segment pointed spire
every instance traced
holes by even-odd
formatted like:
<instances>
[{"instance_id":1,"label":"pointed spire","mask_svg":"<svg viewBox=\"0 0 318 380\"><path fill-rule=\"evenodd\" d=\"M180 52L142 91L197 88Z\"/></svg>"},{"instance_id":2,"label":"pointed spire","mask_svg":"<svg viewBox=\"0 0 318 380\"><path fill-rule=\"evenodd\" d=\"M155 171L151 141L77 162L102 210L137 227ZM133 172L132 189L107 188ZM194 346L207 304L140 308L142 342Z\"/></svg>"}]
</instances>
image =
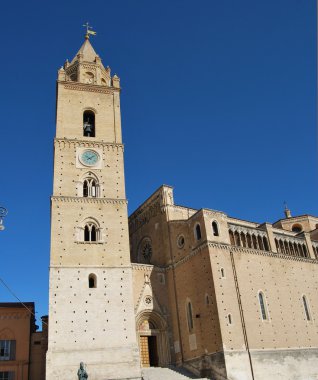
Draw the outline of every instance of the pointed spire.
<instances>
[{"instance_id":1,"label":"pointed spire","mask_svg":"<svg viewBox=\"0 0 318 380\"><path fill-rule=\"evenodd\" d=\"M79 57L80 57L82 61L89 62L95 62L96 57L99 57L92 46L88 38L87 39L85 35L85 40L81 47L71 62L72 65Z\"/></svg>"}]
</instances>

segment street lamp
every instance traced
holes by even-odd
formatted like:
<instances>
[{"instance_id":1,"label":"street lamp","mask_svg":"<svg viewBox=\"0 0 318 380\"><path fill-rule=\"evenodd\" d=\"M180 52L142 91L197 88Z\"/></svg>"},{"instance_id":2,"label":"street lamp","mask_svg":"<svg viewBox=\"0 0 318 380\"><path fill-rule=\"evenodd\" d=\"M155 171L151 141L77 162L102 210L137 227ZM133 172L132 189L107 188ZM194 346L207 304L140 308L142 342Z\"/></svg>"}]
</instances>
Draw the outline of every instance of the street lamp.
<instances>
[{"instance_id":1,"label":"street lamp","mask_svg":"<svg viewBox=\"0 0 318 380\"><path fill-rule=\"evenodd\" d=\"M3 207L0 207L0 231L4 230L5 228L4 223L3 225L3 220L4 218L8 213L7 209Z\"/></svg>"}]
</instances>

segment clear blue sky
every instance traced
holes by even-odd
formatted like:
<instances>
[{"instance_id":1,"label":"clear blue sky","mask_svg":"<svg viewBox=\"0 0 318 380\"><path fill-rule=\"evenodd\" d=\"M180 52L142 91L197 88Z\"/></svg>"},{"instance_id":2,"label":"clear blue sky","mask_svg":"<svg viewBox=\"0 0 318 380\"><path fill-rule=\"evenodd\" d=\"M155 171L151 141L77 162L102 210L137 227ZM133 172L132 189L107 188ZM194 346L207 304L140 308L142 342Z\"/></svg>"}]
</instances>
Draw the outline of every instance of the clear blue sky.
<instances>
[{"instance_id":1,"label":"clear blue sky","mask_svg":"<svg viewBox=\"0 0 318 380\"><path fill-rule=\"evenodd\" d=\"M47 313L50 230L50 197L52 193L53 141L55 130L55 83L57 70L67 58L72 59L83 42L83 23L89 21L99 33L91 42L105 64L121 77L122 122L125 150L126 187L130 213L162 183L175 186L175 203L197 208L209 208L221 210L232 216L260 222L273 222L283 216L283 201L287 201L294 215L307 213L318 215L317 193L316 82L316 6L314 0L226 0L186 0L46 1L18 1L5 1L1 7L1 106L2 112L0 205L7 207L6 230L0 233L1 276L23 301L35 301L39 316ZM4 288L0 286L0 301L16 301Z\"/></svg>"}]
</instances>

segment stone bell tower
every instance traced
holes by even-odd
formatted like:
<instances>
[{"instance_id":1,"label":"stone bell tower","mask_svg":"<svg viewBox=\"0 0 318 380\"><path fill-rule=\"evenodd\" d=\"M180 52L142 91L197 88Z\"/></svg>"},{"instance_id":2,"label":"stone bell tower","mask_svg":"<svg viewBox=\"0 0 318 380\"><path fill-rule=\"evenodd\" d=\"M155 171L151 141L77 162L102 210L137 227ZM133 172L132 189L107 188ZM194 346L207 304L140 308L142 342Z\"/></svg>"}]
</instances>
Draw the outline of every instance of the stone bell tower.
<instances>
[{"instance_id":1,"label":"stone bell tower","mask_svg":"<svg viewBox=\"0 0 318 380\"><path fill-rule=\"evenodd\" d=\"M51 201L51 241L49 307L49 342L47 356L47 380L57 380L76 379L80 362L84 362L90 380L119 379L141 379L139 353L136 338L132 289L132 273L129 250L127 207L125 192L120 110L120 80L115 74L112 78L109 67L104 67L101 60L92 47L87 33L84 43L72 61L68 62L58 71L57 94L56 137L54 141L54 183Z\"/></svg>"}]
</instances>

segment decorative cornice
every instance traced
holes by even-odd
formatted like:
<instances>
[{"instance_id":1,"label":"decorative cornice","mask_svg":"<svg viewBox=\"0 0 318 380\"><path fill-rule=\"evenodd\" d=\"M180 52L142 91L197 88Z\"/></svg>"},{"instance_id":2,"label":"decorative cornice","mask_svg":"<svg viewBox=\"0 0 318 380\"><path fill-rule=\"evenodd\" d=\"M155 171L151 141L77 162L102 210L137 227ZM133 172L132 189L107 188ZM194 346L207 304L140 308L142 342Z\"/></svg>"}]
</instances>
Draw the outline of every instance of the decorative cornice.
<instances>
[{"instance_id":1,"label":"decorative cornice","mask_svg":"<svg viewBox=\"0 0 318 380\"><path fill-rule=\"evenodd\" d=\"M59 81L57 82L63 85L64 85L64 89L80 91L97 92L97 93L112 94L116 92L120 92L120 89L118 88L113 87L109 87L98 85L86 84L78 82L73 82Z\"/></svg>"},{"instance_id":2,"label":"decorative cornice","mask_svg":"<svg viewBox=\"0 0 318 380\"><path fill-rule=\"evenodd\" d=\"M270 257L276 259L285 259L283 260L302 262L314 264L318 265L318 260L314 259L295 256L284 255L267 251L258 250L254 249L234 246L228 244L212 242L213 241L206 240L199 245L190 252L187 256L172 264L162 267L158 267L154 265L146 264L132 263L132 270L149 271L154 270L158 272L166 272L170 270L178 267L182 265L201 252L206 248L217 248L228 251L231 251L235 253L250 254L265 256Z\"/></svg>"},{"instance_id":3,"label":"decorative cornice","mask_svg":"<svg viewBox=\"0 0 318 380\"><path fill-rule=\"evenodd\" d=\"M165 267L159 267L154 265L146 264L132 263L132 268L133 270L144 271L150 271L154 270L155 272L159 272L163 273L166 272L167 268Z\"/></svg>"},{"instance_id":4,"label":"decorative cornice","mask_svg":"<svg viewBox=\"0 0 318 380\"><path fill-rule=\"evenodd\" d=\"M89 265L85 264L85 266L83 265L56 265L52 264L49 268L56 269L54 268L63 269L73 269L73 268L85 270L85 269L89 268L104 269L102 270L109 269L121 269L119 270L126 269L132 269L131 265L116 266L100 265Z\"/></svg>"},{"instance_id":5,"label":"decorative cornice","mask_svg":"<svg viewBox=\"0 0 318 380\"><path fill-rule=\"evenodd\" d=\"M112 149L113 151L117 149L117 151L119 150L124 151L124 144L105 142L102 141L86 140L71 139L65 138L55 138L54 141L54 145L62 146L63 147L67 146L84 147L93 147L97 148L99 147L103 148L107 148L108 151Z\"/></svg>"},{"instance_id":6,"label":"decorative cornice","mask_svg":"<svg viewBox=\"0 0 318 380\"><path fill-rule=\"evenodd\" d=\"M86 203L90 204L94 203L101 204L126 204L128 203L126 199L122 199L104 198L97 198L81 197L61 196L52 196L51 199L52 202L77 203Z\"/></svg>"},{"instance_id":7,"label":"decorative cornice","mask_svg":"<svg viewBox=\"0 0 318 380\"><path fill-rule=\"evenodd\" d=\"M274 237L275 239L284 241L299 244L305 244L306 242L305 238L289 236L284 234L280 234L274 233Z\"/></svg>"},{"instance_id":8,"label":"decorative cornice","mask_svg":"<svg viewBox=\"0 0 318 380\"><path fill-rule=\"evenodd\" d=\"M258 236L267 237L267 233L265 231L254 228L246 227L240 225L230 224L229 222L228 226L230 231L235 232L241 233L242 232L246 234L248 233L252 235Z\"/></svg>"},{"instance_id":9,"label":"decorative cornice","mask_svg":"<svg viewBox=\"0 0 318 380\"><path fill-rule=\"evenodd\" d=\"M275 258L277 258L292 261L297 261L315 264L318 264L318 260L314 259L307 258L295 256L285 255L280 254L267 251L258 250L250 248L240 247L230 245L222 243L216 243L208 240L203 242L198 246L191 251L188 255L177 262L166 267L168 269L176 268L189 260L194 256L200 253L203 249L208 248L217 248L229 251L246 254L253 254Z\"/></svg>"}]
</instances>

